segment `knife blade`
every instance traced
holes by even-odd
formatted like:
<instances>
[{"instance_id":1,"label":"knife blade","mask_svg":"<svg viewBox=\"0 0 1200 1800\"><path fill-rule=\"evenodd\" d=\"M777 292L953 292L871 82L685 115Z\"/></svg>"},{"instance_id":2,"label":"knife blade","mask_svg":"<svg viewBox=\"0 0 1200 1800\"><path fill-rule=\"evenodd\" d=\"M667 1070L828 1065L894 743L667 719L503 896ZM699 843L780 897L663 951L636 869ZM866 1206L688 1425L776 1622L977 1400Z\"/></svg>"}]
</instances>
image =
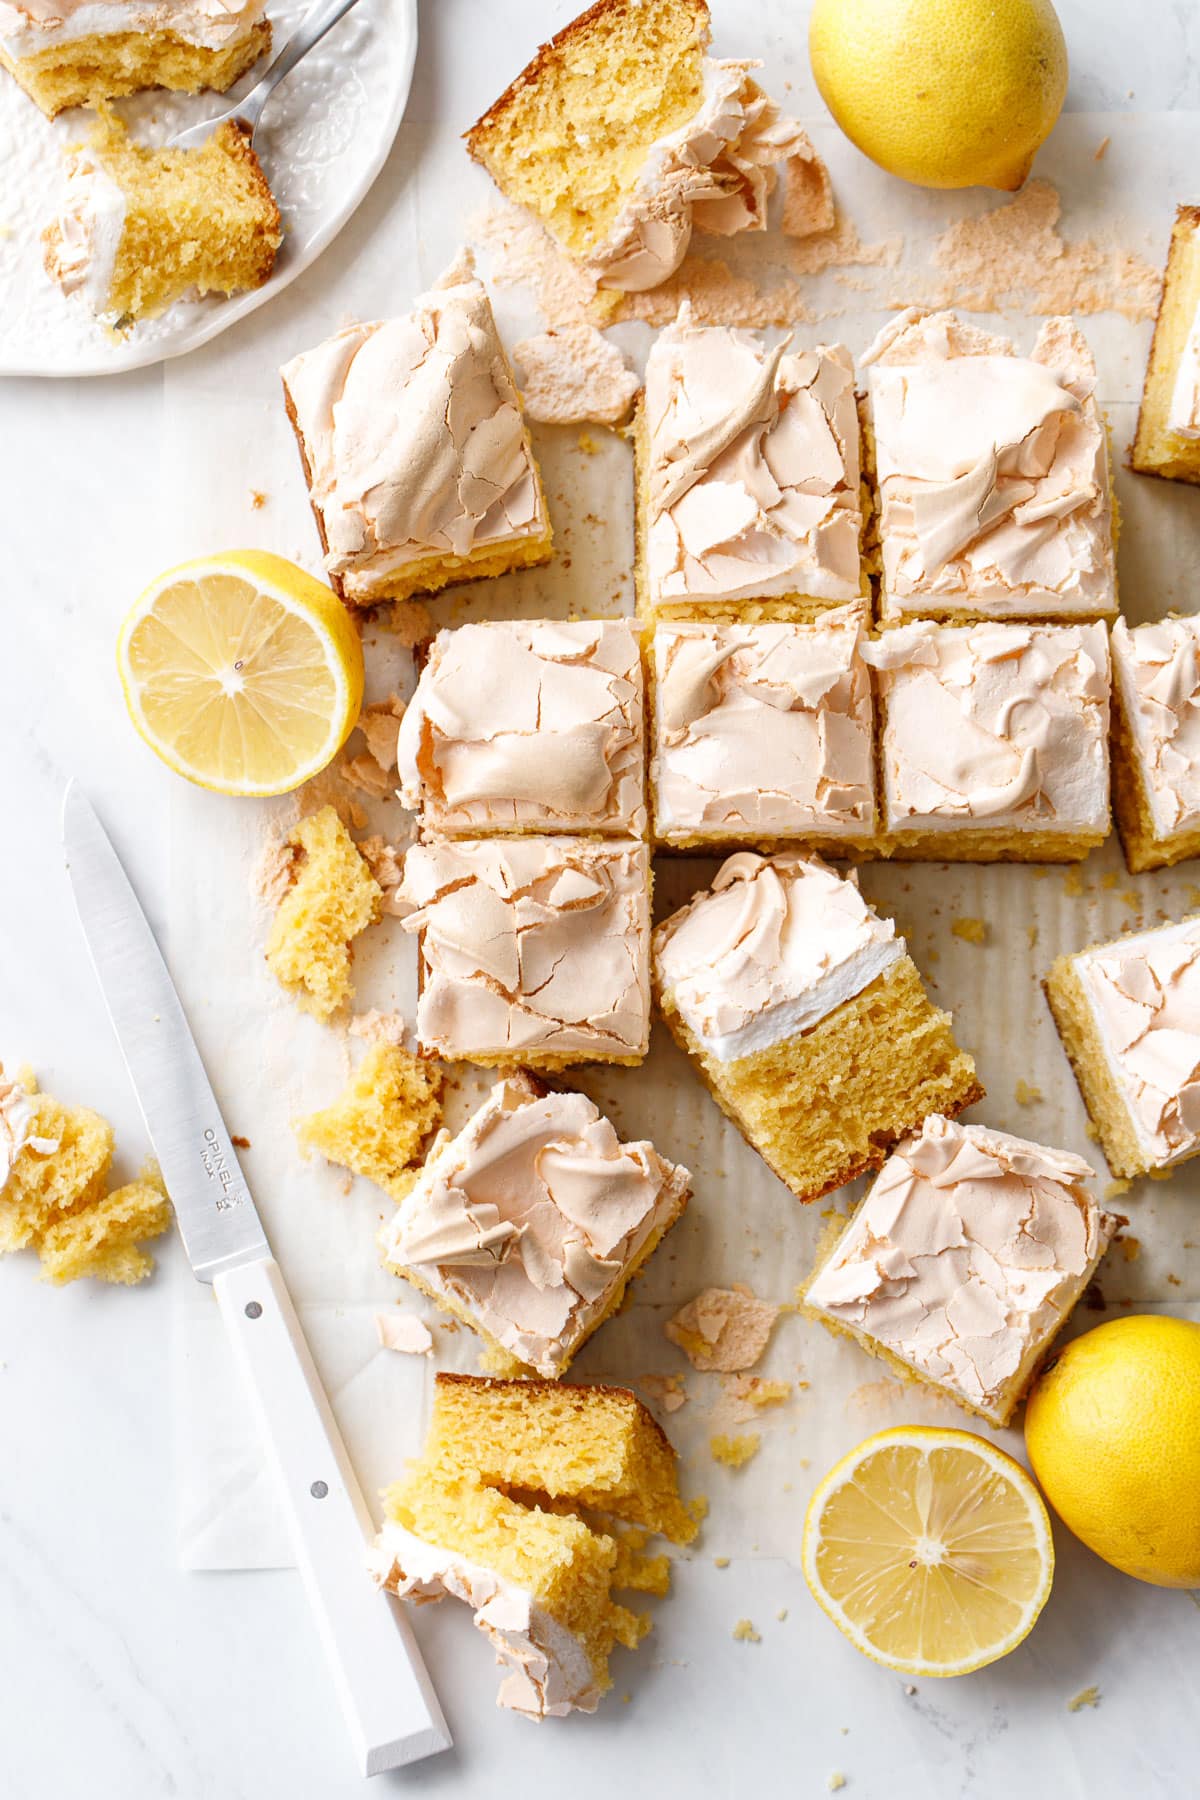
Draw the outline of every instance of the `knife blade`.
<instances>
[{"instance_id":1,"label":"knife blade","mask_svg":"<svg viewBox=\"0 0 1200 1800\"><path fill-rule=\"evenodd\" d=\"M373 1588L364 1555L374 1525L229 1137L164 959L118 857L82 788L72 780L63 799L63 832L70 882L91 960L164 1176L193 1273L212 1285L278 1484L294 1547L362 1773L370 1776L449 1748L450 1736L409 1625L397 1601Z\"/></svg>"}]
</instances>

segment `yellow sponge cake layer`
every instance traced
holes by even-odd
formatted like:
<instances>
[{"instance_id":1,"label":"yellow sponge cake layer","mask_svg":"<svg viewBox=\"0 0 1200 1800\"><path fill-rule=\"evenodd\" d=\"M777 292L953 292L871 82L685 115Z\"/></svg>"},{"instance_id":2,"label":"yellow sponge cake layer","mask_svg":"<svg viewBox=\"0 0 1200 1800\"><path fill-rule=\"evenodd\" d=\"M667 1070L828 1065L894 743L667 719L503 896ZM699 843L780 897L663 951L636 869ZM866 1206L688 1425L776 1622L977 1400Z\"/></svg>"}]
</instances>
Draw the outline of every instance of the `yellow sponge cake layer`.
<instances>
[{"instance_id":1,"label":"yellow sponge cake layer","mask_svg":"<svg viewBox=\"0 0 1200 1800\"><path fill-rule=\"evenodd\" d=\"M16 56L0 42L0 60L48 118L74 106L95 106L105 101L156 87L193 94L206 90L225 91L271 47L271 26L260 18L236 42L220 47L197 45L169 30L127 30L74 37L26 56Z\"/></svg>"}]
</instances>

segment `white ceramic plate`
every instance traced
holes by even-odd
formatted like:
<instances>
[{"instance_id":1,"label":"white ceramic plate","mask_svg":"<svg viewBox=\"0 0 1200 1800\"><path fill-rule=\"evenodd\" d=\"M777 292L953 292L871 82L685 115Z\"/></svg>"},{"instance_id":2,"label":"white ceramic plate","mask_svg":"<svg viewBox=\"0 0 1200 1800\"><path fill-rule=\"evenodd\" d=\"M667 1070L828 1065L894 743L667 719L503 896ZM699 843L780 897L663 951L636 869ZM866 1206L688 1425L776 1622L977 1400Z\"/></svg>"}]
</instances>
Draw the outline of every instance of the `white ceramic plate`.
<instances>
[{"instance_id":1,"label":"white ceramic plate","mask_svg":"<svg viewBox=\"0 0 1200 1800\"><path fill-rule=\"evenodd\" d=\"M78 296L68 300L44 273L40 233L53 216L63 177L62 150L87 135L92 114L76 109L48 122L9 75L0 71L0 165L5 171L0 207L0 375L80 376L110 374L159 362L194 349L267 301L315 260L364 198L387 157L407 102L417 45L417 0L361 0L286 80L270 101L255 144L283 216L285 236L271 280L260 289L227 299L215 296L179 304L121 337L93 318ZM147 93L118 104L117 109L142 142L161 142L184 124L218 113L262 76L265 61L243 77L229 96ZM278 49L308 9L311 0L276 0L268 8Z\"/></svg>"}]
</instances>

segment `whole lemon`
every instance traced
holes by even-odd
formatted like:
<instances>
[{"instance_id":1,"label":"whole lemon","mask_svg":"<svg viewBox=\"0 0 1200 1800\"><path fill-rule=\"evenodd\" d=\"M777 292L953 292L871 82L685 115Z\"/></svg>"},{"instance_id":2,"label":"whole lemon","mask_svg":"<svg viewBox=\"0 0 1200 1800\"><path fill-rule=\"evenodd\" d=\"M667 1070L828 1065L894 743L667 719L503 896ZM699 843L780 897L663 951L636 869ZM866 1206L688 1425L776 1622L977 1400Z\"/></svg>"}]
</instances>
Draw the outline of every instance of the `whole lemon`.
<instances>
[{"instance_id":1,"label":"whole lemon","mask_svg":"<svg viewBox=\"0 0 1200 1800\"><path fill-rule=\"evenodd\" d=\"M1031 1392L1024 1421L1030 1463L1047 1499L1069 1529L1100 1557L1122 1571L1157 1586L1188 1588L1200 1587L1200 1324L1168 1316L1135 1315L1108 1322L1066 1345L1047 1365Z\"/></svg>"},{"instance_id":2,"label":"whole lemon","mask_svg":"<svg viewBox=\"0 0 1200 1800\"><path fill-rule=\"evenodd\" d=\"M916 184L939 189L983 185L1013 191L1026 180L1035 154L1057 121L1067 90L1068 58L1061 26L1050 0L815 0L810 21L810 58L817 85L836 122L857 147L886 170Z\"/></svg>"}]
</instances>

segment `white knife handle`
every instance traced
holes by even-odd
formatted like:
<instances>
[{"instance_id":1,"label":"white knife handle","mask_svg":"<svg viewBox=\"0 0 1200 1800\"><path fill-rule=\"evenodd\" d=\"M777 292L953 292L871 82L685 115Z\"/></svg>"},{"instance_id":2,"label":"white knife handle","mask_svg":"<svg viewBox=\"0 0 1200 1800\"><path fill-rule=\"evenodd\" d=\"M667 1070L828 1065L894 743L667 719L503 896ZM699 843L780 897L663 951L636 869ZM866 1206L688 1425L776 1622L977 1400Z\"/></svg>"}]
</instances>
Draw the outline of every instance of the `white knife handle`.
<instances>
[{"instance_id":1,"label":"white knife handle","mask_svg":"<svg viewBox=\"0 0 1200 1800\"><path fill-rule=\"evenodd\" d=\"M268 1258L217 1274L213 1287L277 1477L295 1551L363 1775L372 1775L448 1748L451 1739L400 1602L374 1588L364 1563L372 1521L277 1264Z\"/></svg>"}]
</instances>

